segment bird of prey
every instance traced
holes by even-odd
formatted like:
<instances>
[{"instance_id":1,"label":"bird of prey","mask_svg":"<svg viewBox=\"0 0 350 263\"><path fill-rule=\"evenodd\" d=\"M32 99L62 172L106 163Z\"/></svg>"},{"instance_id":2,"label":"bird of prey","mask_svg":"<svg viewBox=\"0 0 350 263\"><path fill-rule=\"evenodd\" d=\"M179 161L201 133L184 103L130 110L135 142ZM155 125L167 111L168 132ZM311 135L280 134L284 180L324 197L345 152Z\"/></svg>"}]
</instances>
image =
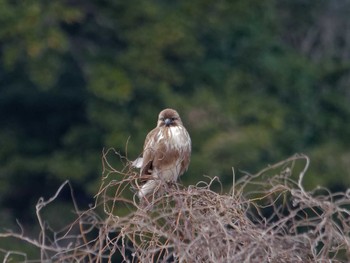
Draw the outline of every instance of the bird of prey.
<instances>
[{"instance_id":1,"label":"bird of prey","mask_svg":"<svg viewBox=\"0 0 350 263\"><path fill-rule=\"evenodd\" d=\"M141 178L145 181L143 185L139 186L138 191L138 196L140 199L154 193L163 182L175 182L187 169L190 163L191 149L191 140L189 135L183 124L177 111L168 108L163 110L159 113L157 125L146 137L143 150L143 156L133 162L134 166L141 169L140 174Z\"/></svg>"}]
</instances>

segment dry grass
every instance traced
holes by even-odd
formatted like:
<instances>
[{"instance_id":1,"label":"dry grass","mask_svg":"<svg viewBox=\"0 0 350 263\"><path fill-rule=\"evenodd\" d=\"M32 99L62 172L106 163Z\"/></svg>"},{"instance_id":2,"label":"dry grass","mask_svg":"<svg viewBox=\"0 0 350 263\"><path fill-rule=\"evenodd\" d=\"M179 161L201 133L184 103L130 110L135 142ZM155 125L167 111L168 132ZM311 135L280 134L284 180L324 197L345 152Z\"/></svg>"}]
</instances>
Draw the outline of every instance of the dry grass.
<instances>
[{"instance_id":1,"label":"dry grass","mask_svg":"<svg viewBox=\"0 0 350 263\"><path fill-rule=\"evenodd\" d=\"M126 159L123 171L116 170L108 161L108 156L115 158L115 151L111 149L104 153L103 158L104 171L100 189L97 194L95 205L86 211L80 211L75 203L76 221L60 231L49 233L40 211L56 199L63 187L70 187L68 182L64 182L53 197L47 201L39 200L36 210L41 232L37 239L28 238L21 231L17 233L9 231L0 234L1 238L16 238L40 250L41 257L38 262L198 262L345 262L350 258L350 191L343 193L331 193L324 189L317 189L312 192L306 192L301 184L309 163L308 157L297 155L267 168L255 175L246 175L235 183L230 193L220 194L212 190L214 185L221 185L217 178L208 179L193 186L186 187L175 184L165 184L147 201L139 202L130 189L139 178L137 171L132 170ZM4 263L15 257L27 261L26 255L20 251L7 251L2 250L4 257ZM297 180L292 180L295 175Z\"/></svg>"}]
</instances>

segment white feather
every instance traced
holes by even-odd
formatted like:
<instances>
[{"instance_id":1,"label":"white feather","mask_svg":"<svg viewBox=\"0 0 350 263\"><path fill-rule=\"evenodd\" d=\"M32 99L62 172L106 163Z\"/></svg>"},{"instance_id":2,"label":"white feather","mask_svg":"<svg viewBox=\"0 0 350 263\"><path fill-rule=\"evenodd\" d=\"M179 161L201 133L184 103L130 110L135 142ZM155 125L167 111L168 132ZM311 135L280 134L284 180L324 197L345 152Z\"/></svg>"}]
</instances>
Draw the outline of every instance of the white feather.
<instances>
[{"instance_id":1,"label":"white feather","mask_svg":"<svg viewBox=\"0 0 350 263\"><path fill-rule=\"evenodd\" d=\"M139 169L142 167L143 163L143 159L142 157L138 157L137 159L132 162L132 166Z\"/></svg>"},{"instance_id":2,"label":"white feather","mask_svg":"<svg viewBox=\"0 0 350 263\"><path fill-rule=\"evenodd\" d=\"M169 131L170 133L170 140L172 140L173 141L168 144L179 149L187 148L188 146L188 142L190 142L190 139L188 134L186 130L181 126L176 126L174 127L170 127Z\"/></svg>"},{"instance_id":3,"label":"white feather","mask_svg":"<svg viewBox=\"0 0 350 263\"><path fill-rule=\"evenodd\" d=\"M160 185L160 181L153 180L149 180L142 186L138 193L138 196L140 199L145 197L149 194L153 192L154 192L155 188Z\"/></svg>"}]
</instances>

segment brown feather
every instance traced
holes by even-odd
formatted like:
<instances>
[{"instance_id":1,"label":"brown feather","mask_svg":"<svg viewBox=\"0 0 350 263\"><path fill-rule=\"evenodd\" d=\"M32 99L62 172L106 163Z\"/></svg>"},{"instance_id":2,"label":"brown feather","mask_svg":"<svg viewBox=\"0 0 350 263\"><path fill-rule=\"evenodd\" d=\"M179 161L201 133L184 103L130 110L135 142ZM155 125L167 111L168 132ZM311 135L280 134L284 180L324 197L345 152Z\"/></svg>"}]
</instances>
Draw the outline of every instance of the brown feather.
<instances>
[{"instance_id":1,"label":"brown feather","mask_svg":"<svg viewBox=\"0 0 350 263\"><path fill-rule=\"evenodd\" d=\"M154 181L156 180L161 181L176 181L187 169L190 163L191 147L191 140L187 131L183 125L179 115L175 110L169 109L164 109L159 115L157 127L148 133L145 140L143 154L143 161L140 173L140 177L149 177L151 174L155 180L151 180L141 187L139 194L140 198L153 192L157 185Z\"/></svg>"}]
</instances>

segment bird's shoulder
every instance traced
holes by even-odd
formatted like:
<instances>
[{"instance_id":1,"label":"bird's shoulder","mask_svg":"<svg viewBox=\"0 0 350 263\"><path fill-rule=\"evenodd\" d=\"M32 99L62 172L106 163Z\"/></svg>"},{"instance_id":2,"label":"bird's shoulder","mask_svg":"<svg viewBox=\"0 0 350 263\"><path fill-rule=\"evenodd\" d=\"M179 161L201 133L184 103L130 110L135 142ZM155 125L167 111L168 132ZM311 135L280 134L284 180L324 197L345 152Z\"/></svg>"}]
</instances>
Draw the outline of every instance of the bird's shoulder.
<instances>
[{"instance_id":1,"label":"bird's shoulder","mask_svg":"<svg viewBox=\"0 0 350 263\"><path fill-rule=\"evenodd\" d=\"M160 128L158 127L155 128L148 133L145 139L144 145L144 149L151 146L152 145L157 141L158 141L159 137Z\"/></svg>"}]
</instances>

